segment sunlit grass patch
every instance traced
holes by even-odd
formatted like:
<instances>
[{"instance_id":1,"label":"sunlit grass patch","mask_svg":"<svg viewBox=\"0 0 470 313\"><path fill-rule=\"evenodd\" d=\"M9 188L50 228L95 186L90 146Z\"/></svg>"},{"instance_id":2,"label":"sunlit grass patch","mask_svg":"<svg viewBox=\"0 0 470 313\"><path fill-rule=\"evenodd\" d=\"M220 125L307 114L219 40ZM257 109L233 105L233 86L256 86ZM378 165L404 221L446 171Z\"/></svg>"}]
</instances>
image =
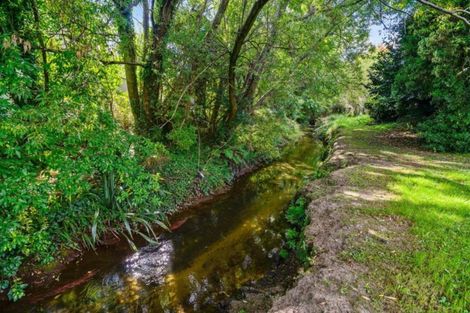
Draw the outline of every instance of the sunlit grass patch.
<instances>
[{"instance_id":1,"label":"sunlit grass patch","mask_svg":"<svg viewBox=\"0 0 470 313\"><path fill-rule=\"evenodd\" d=\"M350 251L353 260L367 264L371 269L371 275L380 282L380 292L396 298L398 307L405 312L470 312L470 156L460 154L440 154L422 150L417 146L395 146L389 142L377 140L398 125L370 125L365 118L352 118L343 117L331 123L341 126L340 136L345 136L348 149L356 149L367 158L379 155L382 163L370 165L362 164L350 170L349 183L359 189L371 190L379 187L388 192L393 193L394 197L387 201L375 202L368 201L360 211L369 215L395 215L403 217L412 224L408 232L410 244L406 244L400 249L394 250L384 244L366 243Z\"/></svg>"},{"instance_id":2,"label":"sunlit grass patch","mask_svg":"<svg viewBox=\"0 0 470 313\"><path fill-rule=\"evenodd\" d=\"M394 181L388 185L399 196L399 200L392 202L388 208L390 212L404 216L413 222L413 226L411 230L421 241L421 249L415 253L414 264L410 263L410 271L407 275L399 276L404 284L412 283L409 294L404 293L404 302L426 305L439 304L440 311L445 309L461 311L470 307L470 170L449 169L437 170L419 170L412 174L401 174L392 175Z\"/></svg>"}]
</instances>

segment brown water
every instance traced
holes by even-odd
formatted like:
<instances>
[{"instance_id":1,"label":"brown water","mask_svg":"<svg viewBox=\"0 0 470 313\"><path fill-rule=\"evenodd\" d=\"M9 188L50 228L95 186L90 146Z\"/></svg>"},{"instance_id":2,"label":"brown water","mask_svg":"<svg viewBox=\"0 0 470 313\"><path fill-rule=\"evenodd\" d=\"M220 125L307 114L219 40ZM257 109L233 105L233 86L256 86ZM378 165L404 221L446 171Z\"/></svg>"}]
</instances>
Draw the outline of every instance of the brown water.
<instances>
[{"instance_id":1,"label":"brown water","mask_svg":"<svg viewBox=\"0 0 470 313\"><path fill-rule=\"evenodd\" d=\"M142 246L137 252L132 252L125 243L86 254L82 262L70 265L64 270L58 280L49 285L34 289L30 296L5 310L15 312L224 312L223 303L243 285L258 279L274 268L278 260L277 253L282 245L285 226L282 218L284 210L306 177L316 168L321 152L321 144L309 138L305 137L288 148L282 160L266 166L238 180L228 192L183 213L178 219L182 224L176 231L160 235L158 244Z\"/></svg>"}]
</instances>

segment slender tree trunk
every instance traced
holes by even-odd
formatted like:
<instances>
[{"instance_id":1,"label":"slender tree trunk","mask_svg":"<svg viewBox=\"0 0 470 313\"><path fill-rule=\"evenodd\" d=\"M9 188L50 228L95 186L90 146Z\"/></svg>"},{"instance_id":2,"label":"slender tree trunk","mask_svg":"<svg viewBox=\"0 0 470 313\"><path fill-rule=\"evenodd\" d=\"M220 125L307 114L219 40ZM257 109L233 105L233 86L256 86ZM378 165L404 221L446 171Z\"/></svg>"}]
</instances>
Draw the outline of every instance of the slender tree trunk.
<instances>
[{"instance_id":1,"label":"slender tree trunk","mask_svg":"<svg viewBox=\"0 0 470 313\"><path fill-rule=\"evenodd\" d=\"M48 93L49 87L49 74L48 67L47 54L44 40L41 32L40 25L40 20L39 11L37 5L36 0L31 0L32 9L34 18L37 35L41 50L44 83L44 91Z\"/></svg>"},{"instance_id":2,"label":"slender tree trunk","mask_svg":"<svg viewBox=\"0 0 470 313\"><path fill-rule=\"evenodd\" d=\"M145 60L147 55L149 36L149 15L150 17L149 10L149 4L148 0L144 0L142 1L143 9L143 31L144 39L143 46L144 44L143 51L143 60Z\"/></svg>"},{"instance_id":3,"label":"slender tree trunk","mask_svg":"<svg viewBox=\"0 0 470 313\"><path fill-rule=\"evenodd\" d=\"M203 46L206 50L202 52L207 52L213 44L213 35L220 25L224 16L230 0L221 0L218 9L214 18L212 22L211 27L206 34L204 39ZM195 96L196 100L196 105L199 107L205 107L206 103L207 95L207 75L201 75L197 80L194 85ZM194 62L192 71L194 76L198 74L200 65L196 62Z\"/></svg>"},{"instance_id":4,"label":"slender tree trunk","mask_svg":"<svg viewBox=\"0 0 470 313\"><path fill-rule=\"evenodd\" d=\"M129 62L123 66L125 66L125 71L127 90L129 100L131 108L135 121L136 131L141 134L146 133L147 129L146 121L142 110L139 93L136 63L135 33L133 27L131 7L124 6L115 1L115 3L120 15L117 23L118 33L120 41L119 45L124 62Z\"/></svg>"},{"instance_id":5,"label":"slender tree trunk","mask_svg":"<svg viewBox=\"0 0 470 313\"><path fill-rule=\"evenodd\" d=\"M234 120L237 115L238 111L238 106L236 92L236 76L235 71L237 63L238 58L240 54L242 46L262 8L266 5L269 0L256 0L252 7L248 16L242 27L238 33L232 50L230 56L228 71L228 89L229 97L230 109L227 120L230 122Z\"/></svg>"},{"instance_id":6,"label":"slender tree trunk","mask_svg":"<svg viewBox=\"0 0 470 313\"><path fill-rule=\"evenodd\" d=\"M162 79L164 71L163 64L163 55L166 48L166 39L178 0L161 0L160 4L158 20L154 20L154 0L152 0L151 11L151 16L150 20L152 24L151 50L147 58L143 76L143 108L145 112L146 119L150 127L156 127L158 120L158 106L161 97L162 83Z\"/></svg>"},{"instance_id":7,"label":"slender tree trunk","mask_svg":"<svg viewBox=\"0 0 470 313\"><path fill-rule=\"evenodd\" d=\"M223 101L225 88L226 80L220 77L218 87L216 92L215 103L212 111L210 123L211 132L212 136L215 136L217 128L217 122L221 105Z\"/></svg>"},{"instance_id":8,"label":"slender tree trunk","mask_svg":"<svg viewBox=\"0 0 470 313\"><path fill-rule=\"evenodd\" d=\"M271 28L266 42L261 52L252 63L248 72L245 79L243 91L240 102L243 103L244 107L249 108L253 103L254 97L257 90L258 85L260 77L266 66L267 62L275 43L278 34L277 29L278 23L285 11L287 7L288 0L284 0L279 3L279 6L274 20L271 24Z\"/></svg>"},{"instance_id":9,"label":"slender tree trunk","mask_svg":"<svg viewBox=\"0 0 470 313\"><path fill-rule=\"evenodd\" d=\"M221 0L216 15L213 20L211 29L209 34L217 30L222 20L223 16L224 16L229 3L229 0Z\"/></svg>"}]
</instances>

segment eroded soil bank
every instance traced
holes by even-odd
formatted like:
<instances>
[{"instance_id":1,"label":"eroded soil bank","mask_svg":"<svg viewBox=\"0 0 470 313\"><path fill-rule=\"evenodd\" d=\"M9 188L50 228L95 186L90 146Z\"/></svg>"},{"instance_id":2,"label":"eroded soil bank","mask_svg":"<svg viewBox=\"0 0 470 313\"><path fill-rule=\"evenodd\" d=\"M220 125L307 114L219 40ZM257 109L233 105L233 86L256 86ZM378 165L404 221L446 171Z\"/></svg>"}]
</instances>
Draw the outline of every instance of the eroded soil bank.
<instances>
[{"instance_id":1,"label":"eroded soil bank","mask_svg":"<svg viewBox=\"0 0 470 313\"><path fill-rule=\"evenodd\" d=\"M306 236L316 250L312 268L300 274L293 287L281 296L272 297L271 313L356 312L467 312L470 307L470 294L464 280L469 267L465 265L465 252L468 256L468 244L462 238L468 230L470 194L470 159L468 155L437 154L423 149L416 135L397 125L371 125L361 122L329 133L333 143L330 158L327 165L332 171L329 176L310 182L302 192L309 199L308 212L312 223L306 228ZM437 235L441 230L446 240L429 239L433 230ZM248 312L263 312L247 304ZM442 277L450 273L454 280L450 282ZM461 233L454 238L451 233L458 228ZM443 224L449 219L451 227ZM457 265L450 266L455 259Z\"/></svg>"}]
</instances>

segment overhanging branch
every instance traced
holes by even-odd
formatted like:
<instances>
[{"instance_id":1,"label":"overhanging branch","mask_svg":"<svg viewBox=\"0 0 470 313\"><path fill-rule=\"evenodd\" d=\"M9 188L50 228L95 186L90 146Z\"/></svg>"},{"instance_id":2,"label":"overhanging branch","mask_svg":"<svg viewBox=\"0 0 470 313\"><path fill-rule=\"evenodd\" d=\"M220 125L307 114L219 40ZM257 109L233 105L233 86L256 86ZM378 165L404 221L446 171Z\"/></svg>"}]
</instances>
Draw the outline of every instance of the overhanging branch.
<instances>
[{"instance_id":1,"label":"overhanging branch","mask_svg":"<svg viewBox=\"0 0 470 313\"><path fill-rule=\"evenodd\" d=\"M467 10L463 9L459 9L452 11L441 7L433 3L426 0L416 0L419 2L436 10L441 12L452 16L461 20L468 26L470 26L470 21L465 17L457 13L457 12L461 12L465 14L466 14L470 13Z\"/></svg>"}]
</instances>

